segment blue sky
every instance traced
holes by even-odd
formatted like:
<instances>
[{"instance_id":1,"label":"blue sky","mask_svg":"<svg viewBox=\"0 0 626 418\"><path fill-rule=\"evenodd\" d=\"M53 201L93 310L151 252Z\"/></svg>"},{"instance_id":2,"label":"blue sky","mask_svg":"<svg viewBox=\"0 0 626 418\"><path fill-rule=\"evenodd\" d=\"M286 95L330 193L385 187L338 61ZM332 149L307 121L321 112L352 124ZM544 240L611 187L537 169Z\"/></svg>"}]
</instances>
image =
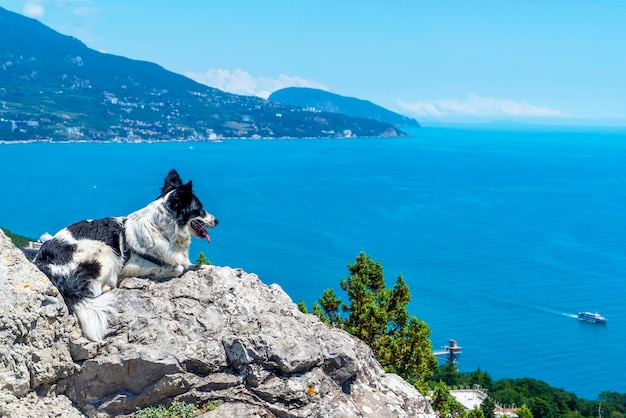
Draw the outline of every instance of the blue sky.
<instances>
[{"instance_id":1,"label":"blue sky","mask_svg":"<svg viewBox=\"0 0 626 418\"><path fill-rule=\"evenodd\" d=\"M229 92L266 97L271 92L287 86L308 86L367 100L419 120L423 124L518 121L523 123L589 125L626 125L626 0L463 1L277 0L251 1L225 0L134 1L122 0L0 0L1 7L35 18L61 33L74 36L95 50L158 63L165 68Z\"/></svg>"}]
</instances>

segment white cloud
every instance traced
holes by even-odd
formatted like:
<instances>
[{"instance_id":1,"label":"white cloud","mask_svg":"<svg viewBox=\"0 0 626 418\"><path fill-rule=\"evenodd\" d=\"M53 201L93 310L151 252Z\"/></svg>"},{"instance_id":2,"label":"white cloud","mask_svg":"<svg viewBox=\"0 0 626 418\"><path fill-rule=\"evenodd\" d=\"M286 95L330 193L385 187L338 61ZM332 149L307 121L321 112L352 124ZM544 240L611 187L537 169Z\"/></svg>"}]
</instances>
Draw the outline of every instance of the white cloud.
<instances>
[{"instance_id":1,"label":"white cloud","mask_svg":"<svg viewBox=\"0 0 626 418\"><path fill-rule=\"evenodd\" d=\"M92 1L90 0L56 0L55 5L59 8L71 8L75 5L80 7L80 5L88 5L92 3Z\"/></svg>"},{"instance_id":2,"label":"white cloud","mask_svg":"<svg viewBox=\"0 0 626 418\"><path fill-rule=\"evenodd\" d=\"M240 69L232 71L223 69L210 69L203 73L195 73L189 72L185 73L186 76L200 83L231 93L243 95L249 95L261 97L267 99L271 93L282 88L289 87L308 87L328 90L327 86L313 80L308 80L295 76L290 76L282 74L275 78L267 77L254 77L249 73Z\"/></svg>"},{"instance_id":3,"label":"white cloud","mask_svg":"<svg viewBox=\"0 0 626 418\"><path fill-rule=\"evenodd\" d=\"M45 13L45 9L42 0L29 0L24 2L23 7L23 13L27 16L33 18L38 18L42 17Z\"/></svg>"},{"instance_id":4,"label":"white cloud","mask_svg":"<svg viewBox=\"0 0 626 418\"><path fill-rule=\"evenodd\" d=\"M501 99L490 97L482 97L473 93L469 93L465 100L453 99L428 102L420 102L408 103L400 101L400 106L406 111L422 117L438 117L461 116L486 117L518 116L531 117L554 117L561 116L560 112L557 110L535 106L523 101L518 102L510 100Z\"/></svg>"},{"instance_id":5,"label":"white cloud","mask_svg":"<svg viewBox=\"0 0 626 418\"><path fill-rule=\"evenodd\" d=\"M400 101L400 105L403 109L407 111L415 114L419 116L432 116L441 117L446 116L446 113L439 109L435 104L431 103L423 102L407 103Z\"/></svg>"},{"instance_id":6,"label":"white cloud","mask_svg":"<svg viewBox=\"0 0 626 418\"><path fill-rule=\"evenodd\" d=\"M82 17L92 15L98 12L98 8L90 6L90 0L58 0L51 5L52 8L61 9L71 8L74 15ZM47 11L45 6L48 0L24 0L22 8L24 15L34 18L41 18Z\"/></svg>"},{"instance_id":7,"label":"white cloud","mask_svg":"<svg viewBox=\"0 0 626 418\"><path fill-rule=\"evenodd\" d=\"M100 9L96 7L77 7L73 9L73 13L77 16L84 17L90 16L96 14L100 11Z\"/></svg>"}]
</instances>

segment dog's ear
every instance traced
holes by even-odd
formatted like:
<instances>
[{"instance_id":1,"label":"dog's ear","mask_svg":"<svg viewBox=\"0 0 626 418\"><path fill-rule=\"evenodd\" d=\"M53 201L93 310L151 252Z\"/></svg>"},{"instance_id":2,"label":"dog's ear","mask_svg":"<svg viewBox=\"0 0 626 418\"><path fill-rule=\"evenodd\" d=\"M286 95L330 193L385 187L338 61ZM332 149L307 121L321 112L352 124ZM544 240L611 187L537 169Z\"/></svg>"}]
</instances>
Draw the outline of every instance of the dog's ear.
<instances>
[{"instance_id":1,"label":"dog's ear","mask_svg":"<svg viewBox=\"0 0 626 418\"><path fill-rule=\"evenodd\" d=\"M193 198L192 185L192 181L189 182L176 188L174 192L169 196L167 204L169 208L177 213L190 206L192 202Z\"/></svg>"},{"instance_id":2,"label":"dog's ear","mask_svg":"<svg viewBox=\"0 0 626 418\"><path fill-rule=\"evenodd\" d=\"M179 187L183 184L181 179L179 175L175 169L172 169L168 174L164 182L161 195L162 196L175 189Z\"/></svg>"}]
</instances>

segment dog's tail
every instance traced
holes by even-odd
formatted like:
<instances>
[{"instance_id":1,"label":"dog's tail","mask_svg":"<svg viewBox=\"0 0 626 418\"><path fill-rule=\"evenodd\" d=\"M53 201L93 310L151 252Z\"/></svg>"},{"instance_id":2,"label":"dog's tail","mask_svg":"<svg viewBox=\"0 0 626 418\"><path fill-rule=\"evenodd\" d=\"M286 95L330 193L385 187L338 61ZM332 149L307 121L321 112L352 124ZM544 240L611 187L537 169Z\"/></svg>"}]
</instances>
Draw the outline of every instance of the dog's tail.
<instances>
[{"instance_id":1,"label":"dog's tail","mask_svg":"<svg viewBox=\"0 0 626 418\"><path fill-rule=\"evenodd\" d=\"M94 298L90 285L92 279L97 276L100 267L96 261L92 263L82 263L68 276L61 277L53 274L47 265L37 266L50 277L57 288L62 295L70 312L76 314L82 330L85 337L93 341L101 341L105 335L108 325L109 317L114 311L115 295L111 292L106 292Z\"/></svg>"},{"instance_id":2,"label":"dog's tail","mask_svg":"<svg viewBox=\"0 0 626 418\"><path fill-rule=\"evenodd\" d=\"M95 298L85 298L74 305L73 309L79 321L82 330L85 337L93 341L101 341L105 336L109 321L109 316L114 312L115 294L112 292L106 292Z\"/></svg>"}]
</instances>

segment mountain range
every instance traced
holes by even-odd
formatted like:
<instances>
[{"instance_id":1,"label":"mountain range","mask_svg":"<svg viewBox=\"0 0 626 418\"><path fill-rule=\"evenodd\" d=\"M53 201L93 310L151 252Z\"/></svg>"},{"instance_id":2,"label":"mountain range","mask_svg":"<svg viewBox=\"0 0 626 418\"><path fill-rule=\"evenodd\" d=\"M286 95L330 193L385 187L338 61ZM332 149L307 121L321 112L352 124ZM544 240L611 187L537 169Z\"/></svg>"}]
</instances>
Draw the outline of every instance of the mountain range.
<instances>
[{"instance_id":1,"label":"mountain range","mask_svg":"<svg viewBox=\"0 0 626 418\"><path fill-rule=\"evenodd\" d=\"M167 70L156 64L99 52L89 48L76 38L63 35L37 21L9 11L0 7L0 126L0 140L90 140L113 141L166 140L199 140L227 138L336 137L375 137L406 136L404 132L392 124L372 119L310 109L255 97L231 94L196 82L186 77Z\"/></svg>"},{"instance_id":2,"label":"mountain range","mask_svg":"<svg viewBox=\"0 0 626 418\"><path fill-rule=\"evenodd\" d=\"M269 96L269 100L295 106L325 112L340 113L349 116L376 120L385 123L391 124L399 128L418 128L420 125L417 120L407 117L391 111L366 100L343 96L326 91L318 89L298 87L290 87L276 91Z\"/></svg>"}]
</instances>

